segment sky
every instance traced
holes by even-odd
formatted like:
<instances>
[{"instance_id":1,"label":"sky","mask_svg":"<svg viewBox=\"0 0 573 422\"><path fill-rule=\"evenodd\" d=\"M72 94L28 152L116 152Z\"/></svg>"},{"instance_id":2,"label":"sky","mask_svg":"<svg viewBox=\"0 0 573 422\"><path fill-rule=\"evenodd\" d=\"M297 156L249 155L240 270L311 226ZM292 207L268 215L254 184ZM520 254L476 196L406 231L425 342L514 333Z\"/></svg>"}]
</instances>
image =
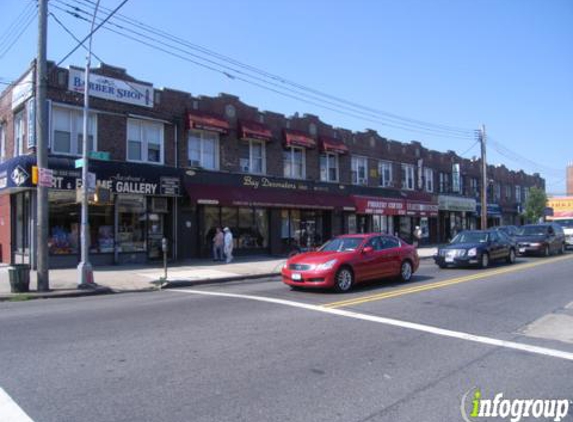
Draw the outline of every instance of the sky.
<instances>
[{"instance_id":1,"label":"sky","mask_svg":"<svg viewBox=\"0 0 573 422\"><path fill-rule=\"evenodd\" d=\"M468 158L480 155L473 131L485 124L488 142L488 162L531 173L538 172L546 179L548 193L565 194L565 167L573 158L573 0L208 0L130 0L93 36L93 51L100 61L124 68L136 79L152 82L156 88L168 87L200 95L215 96L222 92L235 95L249 105L290 116L297 112L317 115L328 124L356 131L372 128L384 137L404 142L415 140L434 150L453 150ZM37 19L33 19L34 0L2 0L0 19L0 89L21 75L36 55ZM77 6L76 14L85 18L93 11L94 0L50 0L48 58L58 63L78 44L63 27L81 39L89 33L89 23L66 12ZM84 66L87 53L80 48L61 65ZM100 20L124 0L101 0ZM222 62L212 54L222 55L251 67L239 67L236 63ZM209 49L209 56L196 49ZM253 75L252 68L265 72ZM186 45L172 41L175 37Z\"/></svg>"}]
</instances>

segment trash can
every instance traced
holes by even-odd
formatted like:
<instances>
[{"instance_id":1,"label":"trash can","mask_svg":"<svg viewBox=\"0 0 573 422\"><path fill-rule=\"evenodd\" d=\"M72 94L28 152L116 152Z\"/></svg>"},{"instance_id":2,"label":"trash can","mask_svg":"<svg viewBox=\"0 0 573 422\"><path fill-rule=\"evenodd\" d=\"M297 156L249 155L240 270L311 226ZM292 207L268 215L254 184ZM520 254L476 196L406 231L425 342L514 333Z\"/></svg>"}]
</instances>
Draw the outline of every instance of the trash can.
<instances>
[{"instance_id":1,"label":"trash can","mask_svg":"<svg viewBox=\"0 0 573 422\"><path fill-rule=\"evenodd\" d=\"M30 265L26 264L14 264L8 267L9 279L12 293L21 293L29 291L30 277Z\"/></svg>"}]
</instances>

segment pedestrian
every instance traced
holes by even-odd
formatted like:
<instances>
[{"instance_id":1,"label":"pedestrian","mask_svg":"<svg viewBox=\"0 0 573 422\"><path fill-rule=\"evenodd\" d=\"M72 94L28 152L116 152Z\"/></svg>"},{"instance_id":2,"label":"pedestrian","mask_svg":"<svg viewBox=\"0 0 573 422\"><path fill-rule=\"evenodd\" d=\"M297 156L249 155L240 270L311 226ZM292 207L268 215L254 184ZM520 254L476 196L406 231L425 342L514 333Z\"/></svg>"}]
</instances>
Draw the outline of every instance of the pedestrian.
<instances>
[{"instance_id":1,"label":"pedestrian","mask_svg":"<svg viewBox=\"0 0 573 422\"><path fill-rule=\"evenodd\" d=\"M216 232L213 238L213 257L214 261L223 261L224 259L223 251L224 249L224 235L220 227L216 227Z\"/></svg>"},{"instance_id":2,"label":"pedestrian","mask_svg":"<svg viewBox=\"0 0 573 422\"><path fill-rule=\"evenodd\" d=\"M414 243L416 247L418 247L420 243L422 236L422 231L420 227L421 226L415 226L414 235L415 240Z\"/></svg>"},{"instance_id":3,"label":"pedestrian","mask_svg":"<svg viewBox=\"0 0 573 422\"><path fill-rule=\"evenodd\" d=\"M224 233L224 252L226 259L226 263L230 263L233 259L233 254L232 256L233 248L233 237L232 233L228 227L225 227L223 231Z\"/></svg>"}]
</instances>

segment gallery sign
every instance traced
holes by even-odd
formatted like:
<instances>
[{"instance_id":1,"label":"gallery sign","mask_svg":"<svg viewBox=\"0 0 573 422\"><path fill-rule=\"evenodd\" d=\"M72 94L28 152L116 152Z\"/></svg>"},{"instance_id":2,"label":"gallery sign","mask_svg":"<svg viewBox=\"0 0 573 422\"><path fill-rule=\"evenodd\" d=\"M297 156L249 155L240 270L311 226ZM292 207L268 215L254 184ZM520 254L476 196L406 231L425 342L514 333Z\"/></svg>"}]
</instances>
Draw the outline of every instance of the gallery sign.
<instances>
[{"instance_id":1,"label":"gallery sign","mask_svg":"<svg viewBox=\"0 0 573 422\"><path fill-rule=\"evenodd\" d=\"M152 86L94 74L90 74L89 81L89 95L94 97L140 106L152 108L154 99L154 90ZM82 94L84 93L84 87L85 75L83 69L69 68L68 89L71 91Z\"/></svg>"}]
</instances>

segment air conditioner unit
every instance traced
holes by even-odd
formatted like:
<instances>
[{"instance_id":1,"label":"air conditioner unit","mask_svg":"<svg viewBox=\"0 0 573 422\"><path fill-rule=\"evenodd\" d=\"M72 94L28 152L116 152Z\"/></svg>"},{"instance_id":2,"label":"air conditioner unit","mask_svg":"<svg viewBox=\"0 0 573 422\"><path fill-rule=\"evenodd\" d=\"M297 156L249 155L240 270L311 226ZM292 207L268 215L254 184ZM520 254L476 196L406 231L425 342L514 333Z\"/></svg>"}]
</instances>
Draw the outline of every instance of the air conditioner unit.
<instances>
[{"instance_id":1,"label":"air conditioner unit","mask_svg":"<svg viewBox=\"0 0 573 422\"><path fill-rule=\"evenodd\" d=\"M151 206L152 212L159 213L167 213L168 211L168 198L162 197L153 197L151 201Z\"/></svg>"}]
</instances>

